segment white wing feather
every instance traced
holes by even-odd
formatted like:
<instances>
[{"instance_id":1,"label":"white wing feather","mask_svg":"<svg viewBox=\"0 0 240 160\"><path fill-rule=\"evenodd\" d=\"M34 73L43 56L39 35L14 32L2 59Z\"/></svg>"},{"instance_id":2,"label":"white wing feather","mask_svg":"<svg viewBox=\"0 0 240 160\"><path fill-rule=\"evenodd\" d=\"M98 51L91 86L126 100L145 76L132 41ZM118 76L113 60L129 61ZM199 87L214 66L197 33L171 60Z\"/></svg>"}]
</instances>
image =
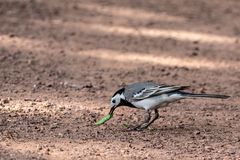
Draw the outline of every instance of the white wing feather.
<instances>
[{"instance_id":1,"label":"white wing feather","mask_svg":"<svg viewBox=\"0 0 240 160\"><path fill-rule=\"evenodd\" d=\"M169 92L181 90L186 88L189 86L168 86L164 85L166 86L159 86L148 88L143 89L141 92L134 94L132 99L133 101L136 100L140 100L145 99L149 97L157 96L157 95L169 93Z\"/></svg>"}]
</instances>

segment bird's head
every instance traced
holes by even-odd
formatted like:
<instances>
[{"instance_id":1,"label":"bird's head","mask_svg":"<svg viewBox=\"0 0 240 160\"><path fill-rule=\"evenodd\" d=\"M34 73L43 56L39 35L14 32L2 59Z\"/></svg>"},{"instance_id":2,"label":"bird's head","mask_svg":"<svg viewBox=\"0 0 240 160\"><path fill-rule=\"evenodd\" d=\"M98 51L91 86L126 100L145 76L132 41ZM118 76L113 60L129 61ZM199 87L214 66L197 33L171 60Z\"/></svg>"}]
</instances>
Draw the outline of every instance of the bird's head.
<instances>
[{"instance_id":1,"label":"bird's head","mask_svg":"<svg viewBox=\"0 0 240 160\"><path fill-rule=\"evenodd\" d=\"M109 113L110 114L112 114L116 108L122 105L123 100L125 100L124 91L126 89L122 88L120 89L114 93L111 99L111 109Z\"/></svg>"}]
</instances>

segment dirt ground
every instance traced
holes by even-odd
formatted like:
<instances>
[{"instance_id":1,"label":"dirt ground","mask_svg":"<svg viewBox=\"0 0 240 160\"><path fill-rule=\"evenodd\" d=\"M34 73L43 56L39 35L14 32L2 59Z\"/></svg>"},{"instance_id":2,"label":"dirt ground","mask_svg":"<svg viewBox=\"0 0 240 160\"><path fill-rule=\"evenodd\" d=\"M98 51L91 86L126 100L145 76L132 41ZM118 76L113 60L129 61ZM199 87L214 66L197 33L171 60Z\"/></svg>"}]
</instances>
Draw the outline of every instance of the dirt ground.
<instances>
[{"instance_id":1,"label":"dirt ground","mask_svg":"<svg viewBox=\"0 0 240 160\"><path fill-rule=\"evenodd\" d=\"M43 159L61 160L74 159L159 159L169 160L176 159L240 159L240 54L240 5L239 0L194 0L148 0L144 1L132 0L111 1L105 0L50 0L0 0L0 156L0 160ZM117 109L113 118L104 125L97 127L93 123L108 113L111 96L118 88L132 82L151 80L160 83L172 84L191 85L190 91L201 93L214 93L232 95L228 100L210 99L182 100L159 110L161 117L147 130L140 132L127 132L125 124L138 124L142 119L143 111L125 107L121 107Z\"/></svg>"}]
</instances>

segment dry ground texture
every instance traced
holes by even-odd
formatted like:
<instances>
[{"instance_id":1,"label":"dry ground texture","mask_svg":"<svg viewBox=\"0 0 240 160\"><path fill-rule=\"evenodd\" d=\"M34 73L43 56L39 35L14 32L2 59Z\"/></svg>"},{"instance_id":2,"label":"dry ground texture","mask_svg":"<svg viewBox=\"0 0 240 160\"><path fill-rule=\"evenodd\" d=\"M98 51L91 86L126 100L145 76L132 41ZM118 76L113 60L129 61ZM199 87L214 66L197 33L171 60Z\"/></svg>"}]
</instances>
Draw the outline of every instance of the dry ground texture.
<instances>
[{"instance_id":1,"label":"dry ground texture","mask_svg":"<svg viewBox=\"0 0 240 160\"><path fill-rule=\"evenodd\" d=\"M100 0L0 0L0 159L56 159L60 160L75 159L165 159L240 159L240 59L240 0L140 0L118 0L112 1ZM211 99L183 100L160 110L161 118L154 123L150 128L142 132L127 132L124 124L135 124L142 119L142 111L125 107L119 108L113 118L104 125L97 127L93 125L95 121L107 114L109 110L109 100L114 91L126 83L151 80L159 83L191 85L190 91L202 93L215 93L231 95L231 99L223 100Z\"/></svg>"}]
</instances>

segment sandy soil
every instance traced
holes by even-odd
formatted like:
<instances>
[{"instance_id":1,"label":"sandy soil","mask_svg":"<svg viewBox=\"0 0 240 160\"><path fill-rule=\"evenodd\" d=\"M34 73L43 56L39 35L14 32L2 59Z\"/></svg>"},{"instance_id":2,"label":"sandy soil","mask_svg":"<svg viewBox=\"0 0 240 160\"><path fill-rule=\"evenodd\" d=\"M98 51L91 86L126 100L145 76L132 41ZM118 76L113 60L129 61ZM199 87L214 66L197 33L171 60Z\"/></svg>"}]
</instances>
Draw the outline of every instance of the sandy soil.
<instances>
[{"instance_id":1,"label":"sandy soil","mask_svg":"<svg viewBox=\"0 0 240 160\"><path fill-rule=\"evenodd\" d=\"M151 0L145 1L131 0L111 1L103 0L97 1L65 0L0 0L0 7L0 159L64 159L165 159L240 159L240 80L240 20L240 5L239 0L203 0L199 1L185 0L170 1L166 0ZM159 83L191 85L190 91L227 94L232 96L229 100L201 99L180 101L160 110L161 116L150 128L142 132L127 132L124 124L137 124L142 118L143 111L122 107L117 110L113 118L103 126L96 127L92 124L109 112L109 100L114 91L125 84L148 80L152 80Z\"/></svg>"}]
</instances>

